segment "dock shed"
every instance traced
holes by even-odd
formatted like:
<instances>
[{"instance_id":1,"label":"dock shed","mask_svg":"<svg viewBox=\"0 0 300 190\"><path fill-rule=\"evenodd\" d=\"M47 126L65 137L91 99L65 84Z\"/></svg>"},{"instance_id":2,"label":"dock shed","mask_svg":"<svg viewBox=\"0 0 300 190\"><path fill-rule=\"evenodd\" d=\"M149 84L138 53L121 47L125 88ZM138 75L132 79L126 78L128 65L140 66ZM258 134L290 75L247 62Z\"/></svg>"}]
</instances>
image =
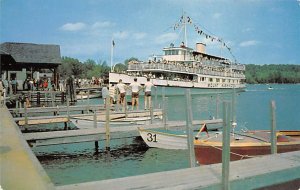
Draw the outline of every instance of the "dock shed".
<instances>
[{"instance_id":1,"label":"dock shed","mask_svg":"<svg viewBox=\"0 0 300 190\"><path fill-rule=\"evenodd\" d=\"M1 65L0 69L1 77L8 80L15 78L19 81L25 81L28 77L33 78L38 78L46 71L51 73L51 80L57 85L58 78L57 69L61 62L60 45L41 44L27 43L6 42L0 44L0 59Z\"/></svg>"}]
</instances>

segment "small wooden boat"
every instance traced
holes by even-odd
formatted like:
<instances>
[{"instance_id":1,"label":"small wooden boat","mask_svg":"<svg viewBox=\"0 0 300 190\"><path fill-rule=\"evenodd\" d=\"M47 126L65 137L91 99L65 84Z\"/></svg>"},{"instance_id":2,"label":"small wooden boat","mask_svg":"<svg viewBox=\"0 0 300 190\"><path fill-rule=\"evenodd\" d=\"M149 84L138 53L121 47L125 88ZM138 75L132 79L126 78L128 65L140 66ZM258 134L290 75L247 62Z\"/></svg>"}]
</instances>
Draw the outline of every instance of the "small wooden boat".
<instances>
[{"instance_id":1,"label":"small wooden boat","mask_svg":"<svg viewBox=\"0 0 300 190\"><path fill-rule=\"evenodd\" d=\"M186 149L188 148L187 143L187 136L186 131L181 130L177 130L157 129L143 129L139 127L138 126L138 130L145 143L150 147L154 148L171 149ZM200 139L207 138L208 133L207 128L202 127L200 130L194 133L194 136ZM206 131L207 135L203 133L200 132L205 131Z\"/></svg>"},{"instance_id":2,"label":"small wooden boat","mask_svg":"<svg viewBox=\"0 0 300 190\"><path fill-rule=\"evenodd\" d=\"M271 152L270 131L263 131L250 131L241 133L237 133L231 134L230 149L230 160L232 161L250 158L270 154ZM199 139L194 141L194 147L196 159L200 164L211 164L218 163L222 162L222 135L221 133L206 139ZM300 131L278 131L277 134L277 152L281 153L300 150Z\"/></svg>"},{"instance_id":3,"label":"small wooden boat","mask_svg":"<svg viewBox=\"0 0 300 190\"><path fill-rule=\"evenodd\" d=\"M77 100L90 99L95 98L99 98L101 97L101 93L100 91L98 92L94 92L89 94L84 92L80 92L80 93L76 95Z\"/></svg>"},{"instance_id":4,"label":"small wooden boat","mask_svg":"<svg viewBox=\"0 0 300 190\"><path fill-rule=\"evenodd\" d=\"M135 125L144 125L150 123L151 118L149 116L145 116L143 117L138 117L134 118L124 117L111 120L110 123L111 126L116 126ZM73 118L69 120L79 128L93 128L94 126L94 122L93 120L81 119L77 119ZM99 119L96 123L97 127L104 127L106 122L103 120L104 121L99 121ZM159 117L155 116L153 120L153 122L157 122L162 120Z\"/></svg>"}]
</instances>

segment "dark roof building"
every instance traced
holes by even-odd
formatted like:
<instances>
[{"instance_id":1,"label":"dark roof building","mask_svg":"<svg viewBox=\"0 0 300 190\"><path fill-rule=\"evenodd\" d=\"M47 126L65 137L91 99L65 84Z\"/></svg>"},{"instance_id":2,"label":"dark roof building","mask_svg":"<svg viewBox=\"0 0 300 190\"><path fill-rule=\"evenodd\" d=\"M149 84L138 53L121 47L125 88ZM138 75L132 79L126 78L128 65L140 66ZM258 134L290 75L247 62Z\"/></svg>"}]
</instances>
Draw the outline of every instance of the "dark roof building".
<instances>
[{"instance_id":1,"label":"dark roof building","mask_svg":"<svg viewBox=\"0 0 300 190\"><path fill-rule=\"evenodd\" d=\"M22 70L23 68L36 70L39 69L53 69L58 67L61 63L60 46L56 45L24 43L17 43L8 42L0 44L0 52L1 58L0 58L2 70Z\"/></svg>"},{"instance_id":2,"label":"dark roof building","mask_svg":"<svg viewBox=\"0 0 300 190\"><path fill-rule=\"evenodd\" d=\"M12 78L18 78L17 72L27 72L19 75L23 76L33 78L35 72L39 72L42 70L49 70L53 73L52 75L52 79L56 85L58 80L57 69L61 62L60 46L58 45L41 44L25 43L7 42L0 44L0 76L4 75L7 80L9 73L13 73ZM26 79L23 77L22 81Z\"/></svg>"}]
</instances>

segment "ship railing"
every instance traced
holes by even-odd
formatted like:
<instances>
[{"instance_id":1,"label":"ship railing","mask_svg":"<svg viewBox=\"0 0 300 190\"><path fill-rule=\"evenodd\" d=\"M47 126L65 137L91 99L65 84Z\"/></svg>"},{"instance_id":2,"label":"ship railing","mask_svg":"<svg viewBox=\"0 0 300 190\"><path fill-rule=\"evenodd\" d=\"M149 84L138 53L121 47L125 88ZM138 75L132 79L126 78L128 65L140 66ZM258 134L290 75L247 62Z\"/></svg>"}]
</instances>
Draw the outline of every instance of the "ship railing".
<instances>
[{"instance_id":1,"label":"ship railing","mask_svg":"<svg viewBox=\"0 0 300 190\"><path fill-rule=\"evenodd\" d=\"M129 65L128 68L130 70L141 70L139 71L148 70L152 70L156 69L168 71L173 71L186 73L193 74L198 74L209 75L227 77L239 78L243 78L245 77L244 74L234 72L230 71L226 72L227 71L213 71L209 69L204 67L200 68L186 67L178 65L170 64L156 63L152 63L150 64L137 64Z\"/></svg>"}]
</instances>

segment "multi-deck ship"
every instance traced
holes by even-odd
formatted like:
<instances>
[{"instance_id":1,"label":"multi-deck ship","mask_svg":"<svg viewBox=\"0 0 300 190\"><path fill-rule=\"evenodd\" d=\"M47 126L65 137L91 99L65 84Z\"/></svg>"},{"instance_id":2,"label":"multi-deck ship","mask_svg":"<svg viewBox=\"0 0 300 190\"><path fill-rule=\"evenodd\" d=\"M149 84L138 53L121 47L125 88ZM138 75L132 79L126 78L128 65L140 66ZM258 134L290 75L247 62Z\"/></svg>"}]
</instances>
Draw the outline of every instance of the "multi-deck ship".
<instances>
[{"instance_id":1,"label":"multi-deck ship","mask_svg":"<svg viewBox=\"0 0 300 190\"><path fill-rule=\"evenodd\" d=\"M184 42L179 47L172 44L167 47L163 48L163 56L153 56L147 61L131 61L128 65L128 70L124 73L119 73L111 72L109 75L109 83L118 83L120 78L125 83L132 83L134 78L137 78L139 83L144 84L147 78L150 78L153 84L157 86L179 87L198 88L220 89L233 88L245 88L245 65L234 62L222 57L209 54L205 52L206 45L203 43L197 43L195 50L186 46ZM181 22L186 26L187 22L185 18Z\"/></svg>"}]
</instances>

